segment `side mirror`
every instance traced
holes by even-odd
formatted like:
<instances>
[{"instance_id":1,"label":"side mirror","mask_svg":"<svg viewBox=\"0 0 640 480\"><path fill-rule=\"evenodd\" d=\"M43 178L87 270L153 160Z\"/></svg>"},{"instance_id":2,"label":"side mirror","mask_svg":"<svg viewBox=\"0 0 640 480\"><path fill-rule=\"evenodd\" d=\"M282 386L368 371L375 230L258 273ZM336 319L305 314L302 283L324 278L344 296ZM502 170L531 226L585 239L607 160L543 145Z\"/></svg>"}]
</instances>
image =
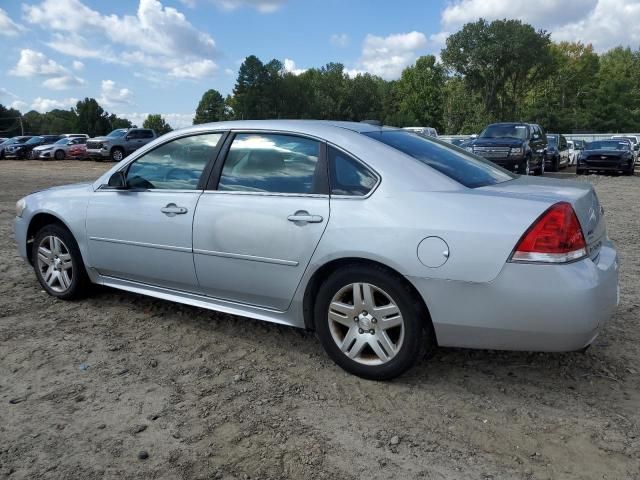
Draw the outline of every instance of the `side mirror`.
<instances>
[{"instance_id":1,"label":"side mirror","mask_svg":"<svg viewBox=\"0 0 640 480\"><path fill-rule=\"evenodd\" d=\"M116 189L126 189L127 185L125 173L122 171L117 171L108 179L108 187Z\"/></svg>"},{"instance_id":2,"label":"side mirror","mask_svg":"<svg viewBox=\"0 0 640 480\"><path fill-rule=\"evenodd\" d=\"M533 140L537 140L540 139L540 135L538 134L533 134L532 138Z\"/></svg>"},{"instance_id":3,"label":"side mirror","mask_svg":"<svg viewBox=\"0 0 640 480\"><path fill-rule=\"evenodd\" d=\"M129 140L131 139L131 136L129 135L125 135L124 139L128 141Z\"/></svg>"},{"instance_id":4,"label":"side mirror","mask_svg":"<svg viewBox=\"0 0 640 480\"><path fill-rule=\"evenodd\" d=\"M640 149L640 144L636 144L633 149L636 151L639 151Z\"/></svg>"}]
</instances>

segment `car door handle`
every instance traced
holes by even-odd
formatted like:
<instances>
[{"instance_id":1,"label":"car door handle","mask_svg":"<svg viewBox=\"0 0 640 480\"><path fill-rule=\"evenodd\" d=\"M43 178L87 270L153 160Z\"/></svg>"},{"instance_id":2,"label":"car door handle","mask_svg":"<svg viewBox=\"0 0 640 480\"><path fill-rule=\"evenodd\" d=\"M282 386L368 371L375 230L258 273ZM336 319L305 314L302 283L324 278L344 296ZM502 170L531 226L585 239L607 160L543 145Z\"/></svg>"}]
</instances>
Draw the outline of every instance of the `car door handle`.
<instances>
[{"instance_id":1,"label":"car door handle","mask_svg":"<svg viewBox=\"0 0 640 480\"><path fill-rule=\"evenodd\" d=\"M186 214L188 211L188 209L184 207L180 207L178 206L174 203L169 203L164 207L160 209L162 213L166 214L168 216L174 216L180 214Z\"/></svg>"},{"instance_id":2,"label":"car door handle","mask_svg":"<svg viewBox=\"0 0 640 480\"><path fill-rule=\"evenodd\" d=\"M323 217L319 215L312 215L305 211L296 211L295 214L287 216L287 220L296 223L319 223L323 221Z\"/></svg>"}]
</instances>

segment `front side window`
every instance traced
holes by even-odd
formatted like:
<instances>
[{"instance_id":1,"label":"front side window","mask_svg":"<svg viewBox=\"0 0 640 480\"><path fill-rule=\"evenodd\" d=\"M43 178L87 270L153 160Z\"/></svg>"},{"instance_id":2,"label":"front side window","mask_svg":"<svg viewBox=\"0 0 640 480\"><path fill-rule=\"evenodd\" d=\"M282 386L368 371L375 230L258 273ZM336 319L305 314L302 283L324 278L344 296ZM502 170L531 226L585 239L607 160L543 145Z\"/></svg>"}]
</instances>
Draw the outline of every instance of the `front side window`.
<instances>
[{"instance_id":1,"label":"front side window","mask_svg":"<svg viewBox=\"0 0 640 480\"><path fill-rule=\"evenodd\" d=\"M143 156L131 163L127 171L127 184L130 188L195 190L204 169L208 162L213 160L217 146L222 136L220 132L180 138L164 144L143 155Z\"/></svg>"},{"instance_id":2,"label":"front side window","mask_svg":"<svg viewBox=\"0 0 640 480\"><path fill-rule=\"evenodd\" d=\"M331 191L332 195L366 196L377 183L377 179L373 173L358 161L346 154L332 147L329 147L328 154Z\"/></svg>"},{"instance_id":3,"label":"front side window","mask_svg":"<svg viewBox=\"0 0 640 480\"><path fill-rule=\"evenodd\" d=\"M282 134L240 133L235 136L228 152L222 171L218 187L222 191L266 192L273 193L308 194L321 192L323 188L319 184L324 177L318 173L320 143L312 139Z\"/></svg>"},{"instance_id":4,"label":"front side window","mask_svg":"<svg viewBox=\"0 0 640 480\"><path fill-rule=\"evenodd\" d=\"M514 179L516 176L489 161L470 154L463 150L434 139L427 139L402 130L382 130L371 132L366 132L364 135L386 144L416 159L468 188L474 188L497 184Z\"/></svg>"},{"instance_id":5,"label":"front side window","mask_svg":"<svg viewBox=\"0 0 640 480\"><path fill-rule=\"evenodd\" d=\"M143 130L139 132L139 138L153 138L153 132L150 130Z\"/></svg>"}]
</instances>

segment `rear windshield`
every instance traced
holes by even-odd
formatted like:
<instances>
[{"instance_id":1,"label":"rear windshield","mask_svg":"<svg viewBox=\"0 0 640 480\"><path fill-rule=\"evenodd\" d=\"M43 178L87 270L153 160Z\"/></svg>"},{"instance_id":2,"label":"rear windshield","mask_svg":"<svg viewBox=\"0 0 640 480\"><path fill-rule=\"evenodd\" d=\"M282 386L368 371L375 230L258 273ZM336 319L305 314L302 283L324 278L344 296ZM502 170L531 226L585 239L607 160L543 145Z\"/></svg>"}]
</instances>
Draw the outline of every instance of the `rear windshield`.
<instances>
[{"instance_id":1,"label":"rear windshield","mask_svg":"<svg viewBox=\"0 0 640 480\"><path fill-rule=\"evenodd\" d=\"M424 163L452 179L469 188L474 188L488 186L514 179L516 176L492 163L458 148L432 138L426 138L407 131L397 130L366 132L365 135L392 147Z\"/></svg>"}]
</instances>

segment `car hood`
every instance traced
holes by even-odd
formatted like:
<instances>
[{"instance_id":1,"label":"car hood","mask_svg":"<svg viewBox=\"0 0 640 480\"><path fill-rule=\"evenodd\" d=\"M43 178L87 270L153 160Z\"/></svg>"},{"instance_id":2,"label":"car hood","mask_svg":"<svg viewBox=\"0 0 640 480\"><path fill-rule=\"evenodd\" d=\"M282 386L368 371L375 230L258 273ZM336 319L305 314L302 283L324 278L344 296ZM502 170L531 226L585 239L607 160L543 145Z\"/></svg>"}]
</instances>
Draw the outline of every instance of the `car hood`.
<instances>
[{"instance_id":1,"label":"car hood","mask_svg":"<svg viewBox=\"0 0 640 480\"><path fill-rule=\"evenodd\" d=\"M472 142L474 146L497 146L520 147L524 142L524 140L519 139L505 138L478 138Z\"/></svg>"},{"instance_id":2,"label":"car hood","mask_svg":"<svg viewBox=\"0 0 640 480\"><path fill-rule=\"evenodd\" d=\"M625 154L630 153L628 154L632 153L627 151L621 150L583 150L583 156L617 156L621 157Z\"/></svg>"},{"instance_id":3,"label":"car hood","mask_svg":"<svg viewBox=\"0 0 640 480\"><path fill-rule=\"evenodd\" d=\"M109 141L112 139L105 136L100 136L102 137L96 137L88 139L87 141L94 142L102 142Z\"/></svg>"},{"instance_id":4,"label":"car hood","mask_svg":"<svg viewBox=\"0 0 640 480\"><path fill-rule=\"evenodd\" d=\"M44 151L42 150L52 149L53 147L53 145L52 144L48 144L46 145L41 145L34 148L33 149L33 150Z\"/></svg>"}]
</instances>

